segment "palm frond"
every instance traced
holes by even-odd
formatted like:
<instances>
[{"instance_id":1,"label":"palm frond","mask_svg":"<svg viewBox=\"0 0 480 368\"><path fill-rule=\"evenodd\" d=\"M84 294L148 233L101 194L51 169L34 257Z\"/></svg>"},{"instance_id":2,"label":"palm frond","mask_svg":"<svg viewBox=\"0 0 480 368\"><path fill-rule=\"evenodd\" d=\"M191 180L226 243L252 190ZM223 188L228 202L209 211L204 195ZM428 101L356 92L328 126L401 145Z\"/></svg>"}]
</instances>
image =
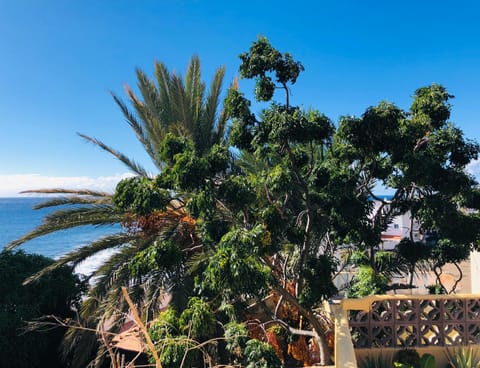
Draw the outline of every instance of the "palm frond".
<instances>
[{"instance_id":1,"label":"palm frond","mask_svg":"<svg viewBox=\"0 0 480 368\"><path fill-rule=\"evenodd\" d=\"M185 95L185 89L183 80L181 76L173 75L171 79L171 84L170 88L171 94L171 101L172 105L175 109L175 114L171 117L174 119L171 123L179 123L183 124L186 128L188 132L193 133L193 128L191 106L189 105Z\"/></svg>"},{"instance_id":2,"label":"palm frond","mask_svg":"<svg viewBox=\"0 0 480 368\"><path fill-rule=\"evenodd\" d=\"M158 312L165 307L165 298L168 294L172 284L183 284L183 278L177 277L175 276L169 277L162 271L152 272L149 278L142 283L142 286L144 290L144 299L143 304L145 305L144 309L145 313L151 316Z\"/></svg>"},{"instance_id":3,"label":"palm frond","mask_svg":"<svg viewBox=\"0 0 480 368\"><path fill-rule=\"evenodd\" d=\"M264 160L259 160L251 153L246 151L242 151L236 162L237 166L241 168L246 174L250 173L255 172L257 173L263 170L268 170L268 163Z\"/></svg>"},{"instance_id":4,"label":"palm frond","mask_svg":"<svg viewBox=\"0 0 480 368\"><path fill-rule=\"evenodd\" d=\"M31 193L46 194L72 194L80 196L88 196L103 197L107 197L111 195L109 193L92 190L85 189L79 190L74 189L53 188L49 189L43 189L27 190L20 192L23 194Z\"/></svg>"},{"instance_id":5,"label":"palm frond","mask_svg":"<svg viewBox=\"0 0 480 368\"><path fill-rule=\"evenodd\" d=\"M140 69L136 69L137 79L137 85L143 98L142 102L135 96L131 90L129 90L129 94L131 97L131 101L140 106L147 106L150 114L158 119L162 110L162 106L158 102L156 98L158 95L158 91L153 81L149 79L145 73Z\"/></svg>"},{"instance_id":6,"label":"palm frond","mask_svg":"<svg viewBox=\"0 0 480 368\"><path fill-rule=\"evenodd\" d=\"M92 325L90 326L73 326L67 329L61 344L61 351L64 361L68 361L71 368L85 368L94 358L99 347L98 339L95 332L87 329L84 327L88 327L95 329L96 325Z\"/></svg>"},{"instance_id":7,"label":"palm frond","mask_svg":"<svg viewBox=\"0 0 480 368\"><path fill-rule=\"evenodd\" d=\"M105 262L95 274L96 285L94 287L96 295L102 295L101 302L97 309L97 313L101 314L105 318L118 320L119 313L127 311L128 306L122 303L122 294L121 289L123 286L128 287L130 291L135 290L133 301L136 305L141 306L144 297L138 289L140 283L132 281L132 275L130 271L130 263L132 258L137 251L135 247L127 246L111 257Z\"/></svg>"},{"instance_id":8,"label":"palm frond","mask_svg":"<svg viewBox=\"0 0 480 368\"><path fill-rule=\"evenodd\" d=\"M130 88L126 89L130 99L131 104L132 104L141 120L143 129L146 133L148 141L151 146L155 146L152 141L151 131L151 126L159 126L160 120L159 116L160 108L157 104L156 96L157 94L156 88L154 84L145 74L141 69L137 69L137 85L142 96L142 100L138 98Z\"/></svg>"},{"instance_id":9,"label":"palm frond","mask_svg":"<svg viewBox=\"0 0 480 368\"><path fill-rule=\"evenodd\" d=\"M127 243L132 240L133 236L128 234L114 234L112 235L103 237L99 239L66 254L50 265L25 280L23 284L26 285L39 279L46 274L66 264L70 264L74 267L89 257L103 250L110 249L114 249Z\"/></svg>"},{"instance_id":10,"label":"palm frond","mask_svg":"<svg viewBox=\"0 0 480 368\"><path fill-rule=\"evenodd\" d=\"M201 66L199 57L197 55L193 55L188 66L186 75L185 80L185 95L186 103L189 107L190 113L190 120L194 123L200 122L201 118L201 113L203 109L203 98L205 90L205 85L201 79Z\"/></svg>"},{"instance_id":11,"label":"palm frond","mask_svg":"<svg viewBox=\"0 0 480 368\"><path fill-rule=\"evenodd\" d=\"M162 99L153 81L149 79L142 70L137 70L137 74L138 86L142 95L143 102L138 102L138 98L132 99L132 103L139 113L143 121L144 129L147 133L148 141L156 153L161 149L161 144L172 122L171 121L170 116L164 114L165 107L162 103ZM133 92L130 91L131 97L134 97Z\"/></svg>"},{"instance_id":12,"label":"palm frond","mask_svg":"<svg viewBox=\"0 0 480 368\"><path fill-rule=\"evenodd\" d=\"M225 110L224 109L220 111L220 114L217 123L216 128L213 134L214 134L214 142L217 143L222 143L225 141L225 137L227 126L228 116Z\"/></svg>"},{"instance_id":13,"label":"palm frond","mask_svg":"<svg viewBox=\"0 0 480 368\"><path fill-rule=\"evenodd\" d=\"M46 208L67 205L90 205L111 204L111 196L97 197L93 197L87 196L89 197L79 196L70 196L68 197L64 197L54 198L43 202L38 204L32 208L36 210Z\"/></svg>"},{"instance_id":14,"label":"palm frond","mask_svg":"<svg viewBox=\"0 0 480 368\"><path fill-rule=\"evenodd\" d=\"M186 261L187 273L193 275L195 275L202 266L206 264L209 260L212 257L213 253L212 251L206 251L202 252L198 252L190 256L188 260Z\"/></svg>"},{"instance_id":15,"label":"palm frond","mask_svg":"<svg viewBox=\"0 0 480 368\"><path fill-rule=\"evenodd\" d=\"M138 139L145 149L147 153L150 157L156 166L160 169L161 165L158 161L158 157L155 152L148 138L147 134L144 130L142 125L128 108L122 100L112 92L111 93L114 100L120 108L125 117L127 122L131 127L134 131Z\"/></svg>"},{"instance_id":16,"label":"palm frond","mask_svg":"<svg viewBox=\"0 0 480 368\"><path fill-rule=\"evenodd\" d=\"M202 118L202 131L204 139L208 137L210 142L214 133L219 127L216 123L217 113L223 80L226 68L222 67L217 69L211 84L209 92L207 97L204 111L204 115ZM211 142L214 143L219 143L217 142Z\"/></svg>"},{"instance_id":17,"label":"palm frond","mask_svg":"<svg viewBox=\"0 0 480 368\"><path fill-rule=\"evenodd\" d=\"M93 275L96 279L95 287L93 289L95 295L106 295L106 292L112 287L115 282L120 282L121 286L129 286L131 278L129 266L133 257L139 252L149 246L154 240L156 236L138 236L136 239L132 240L123 248L118 252L114 254L107 260L95 271ZM125 266L127 271L125 273Z\"/></svg>"},{"instance_id":18,"label":"palm frond","mask_svg":"<svg viewBox=\"0 0 480 368\"><path fill-rule=\"evenodd\" d=\"M161 116L161 120L165 122L175 122L172 118L174 114L173 110L174 108L171 101L171 93L170 89L171 83L171 76L167 68L164 63L159 62L155 62L155 73L156 79L158 86L159 96L159 102L162 107Z\"/></svg>"},{"instance_id":19,"label":"palm frond","mask_svg":"<svg viewBox=\"0 0 480 368\"><path fill-rule=\"evenodd\" d=\"M141 176L145 177L149 177L148 172L141 166L120 152L108 146L102 142L94 138L85 135L80 133L78 133L79 136L108 152L114 156L123 163L133 172Z\"/></svg>"},{"instance_id":20,"label":"palm frond","mask_svg":"<svg viewBox=\"0 0 480 368\"><path fill-rule=\"evenodd\" d=\"M5 249L7 250L11 250L32 239L61 230L68 229L84 225L94 225L98 226L103 225L110 225L121 222L123 218L121 214L116 213L112 206L104 205L97 205L93 206L61 210L56 211L46 216L42 224L37 227L33 230L22 237L8 244Z\"/></svg>"}]
</instances>

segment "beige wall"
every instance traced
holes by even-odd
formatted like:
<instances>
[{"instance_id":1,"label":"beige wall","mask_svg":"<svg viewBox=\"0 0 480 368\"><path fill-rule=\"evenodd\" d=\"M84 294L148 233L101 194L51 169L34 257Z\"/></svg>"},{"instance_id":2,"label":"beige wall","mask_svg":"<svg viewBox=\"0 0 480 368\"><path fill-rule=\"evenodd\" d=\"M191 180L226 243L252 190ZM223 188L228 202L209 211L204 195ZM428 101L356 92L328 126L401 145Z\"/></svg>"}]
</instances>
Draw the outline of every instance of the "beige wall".
<instances>
[{"instance_id":1,"label":"beige wall","mask_svg":"<svg viewBox=\"0 0 480 368\"><path fill-rule=\"evenodd\" d=\"M419 299L424 300L473 299L480 299L480 295L464 294L456 294L454 295L425 295L421 296L417 295L378 295L355 299L345 299L335 302L335 304L326 305L326 311L332 313L335 319L335 364L337 368L358 368L357 362L361 363L364 358L369 355L377 356L379 354L386 356L392 356L401 348L395 348L354 349L350 329L347 312L351 310L369 311L373 302L390 299L407 300ZM455 347L430 346L414 347L420 355L427 353L431 354L436 358L436 367L445 367L447 360L446 350L454 351ZM480 261L478 252L476 255L476 261ZM477 350L479 345L475 345Z\"/></svg>"},{"instance_id":2,"label":"beige wall","mask_svg":"<svg viewBox=\"0 0 480 368\"><path fill-rule=\"evenodd\" d=\"M471 292L473 293L480 294L480 252L472 252L471 255Z\"/></svg>"}]
</instances>

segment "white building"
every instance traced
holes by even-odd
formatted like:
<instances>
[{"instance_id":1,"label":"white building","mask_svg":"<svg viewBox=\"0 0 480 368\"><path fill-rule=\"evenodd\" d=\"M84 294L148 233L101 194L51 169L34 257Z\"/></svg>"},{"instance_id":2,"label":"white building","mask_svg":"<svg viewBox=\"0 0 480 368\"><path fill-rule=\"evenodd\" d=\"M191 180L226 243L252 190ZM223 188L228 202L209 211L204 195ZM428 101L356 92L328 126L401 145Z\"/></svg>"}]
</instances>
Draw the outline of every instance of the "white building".
<instances>
[{"instance_id":1,"label":"white building","mask_svg":"<svg viewBox=\"0 0 480 368\"><path fill-rule=\"evenodd\" d=\"M410 212L408 212L400 216L396 216L393 220L388 226L387 230L382 233L381 236L382 243L380 246L385 250L393 250L396 245L405 237L410 238L411 235L414 241L418 241L425 240L420 230L420 223L416 220L412 220ZM375 205L374 212L379 210L381 204L379 201L375 201Z\"/></svg>"}]
</instances>

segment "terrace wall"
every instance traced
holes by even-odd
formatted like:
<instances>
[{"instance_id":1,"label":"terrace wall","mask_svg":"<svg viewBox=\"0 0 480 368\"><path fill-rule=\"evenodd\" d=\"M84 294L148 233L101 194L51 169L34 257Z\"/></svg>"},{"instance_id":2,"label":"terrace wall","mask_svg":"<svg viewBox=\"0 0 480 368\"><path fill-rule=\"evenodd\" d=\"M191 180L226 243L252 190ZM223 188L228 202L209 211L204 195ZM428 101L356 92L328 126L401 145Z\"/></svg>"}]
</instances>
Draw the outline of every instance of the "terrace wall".
<instances>
[{"instance_id":1,"label":"terrace wall","mask_svg":"<svg viewBox=\"0 0 480 368\"><path fill-rule=\"evenodd\" d=\"M404 348L414 348L421 354L428 352L435 356L440 367L446 362L445 349L461 345L480 345L480 295L465 294L461 295L391 295L373 296L357 299L345 299L332 307L332 312L335 316L336 334L335 359L337 368L353 368L357 366L357 359L373 353L392 354L397 350Z\"/></svg>"}]
</instances>

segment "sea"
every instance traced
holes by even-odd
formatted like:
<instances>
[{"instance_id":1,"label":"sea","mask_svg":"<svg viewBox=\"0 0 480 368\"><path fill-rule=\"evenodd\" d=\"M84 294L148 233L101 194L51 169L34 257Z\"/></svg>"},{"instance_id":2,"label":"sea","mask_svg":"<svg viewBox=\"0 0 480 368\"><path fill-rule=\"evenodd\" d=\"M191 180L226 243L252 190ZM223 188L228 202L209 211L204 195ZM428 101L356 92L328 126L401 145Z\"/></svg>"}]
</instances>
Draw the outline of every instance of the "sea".
<instances>
[{"instance_id":1,"label":"sea","mask_svg":"<svg viewBox=\"0 0 480 368\"><path fill-rule=\"evenodd\" d=\"M36 210L33 209L34 206L47 200L49 198L27 197L16 197L14 198L0 198L0 248L2 249L8 244L29 232L42 223L43 218L56 208L47 208ZM23 250L28 253L34 253L56 259L67 253L106 235L120 231L120 225L98 226L83 226L61 231L46 235L28 242L17 248ZM75 272L88 275L112 254L113 250L107 250L89 258L77 266Z\"/></svg>"}]
</instances>

